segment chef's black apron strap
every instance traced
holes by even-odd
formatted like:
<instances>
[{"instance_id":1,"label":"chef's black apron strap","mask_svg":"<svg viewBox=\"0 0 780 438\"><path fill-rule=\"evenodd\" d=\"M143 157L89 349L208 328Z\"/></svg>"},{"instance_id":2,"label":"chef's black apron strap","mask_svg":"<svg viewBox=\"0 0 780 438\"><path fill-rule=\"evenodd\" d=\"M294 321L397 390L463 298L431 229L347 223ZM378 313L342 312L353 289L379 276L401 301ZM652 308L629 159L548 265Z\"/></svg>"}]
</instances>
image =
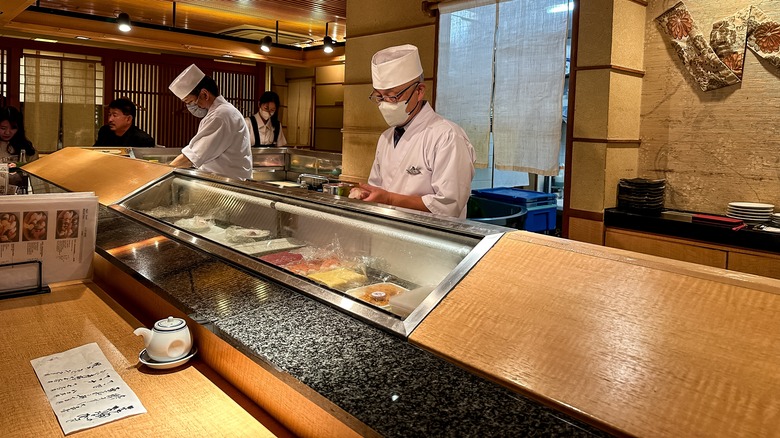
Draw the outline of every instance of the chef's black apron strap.
<instances>
[{"instance_id":1,"label":"chef's black apron strap","mask_svg":"<svg viewBox=\"0 0 780 438\"><path fill-rule=\"evenodd\" d=\"M259 147L261 146L259 129L257 121L254 115L253 114L250 118L250 119L253 129L255 141L254 147Z\"/></svg>"}]
</instances>

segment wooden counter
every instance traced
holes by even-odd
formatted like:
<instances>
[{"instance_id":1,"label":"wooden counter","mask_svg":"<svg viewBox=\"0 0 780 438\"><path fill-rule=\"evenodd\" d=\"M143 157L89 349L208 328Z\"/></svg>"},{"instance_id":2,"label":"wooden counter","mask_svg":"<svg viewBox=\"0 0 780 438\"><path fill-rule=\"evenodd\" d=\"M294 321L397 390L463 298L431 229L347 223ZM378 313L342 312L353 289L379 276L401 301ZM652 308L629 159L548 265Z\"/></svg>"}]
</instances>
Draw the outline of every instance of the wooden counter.
<instances>
[{"instance_id":1,"label":"wooden counter","mask_svg":"<svg viewBox=\"0 0 780 438\"><path fill-rule=\"evenodd\" d=\"M118 306L92 282L55 285L50 294L0 300L0 417L0 434L5 437L50 437L63 436L62 430L30 363L32 359L63 351L93 342L97 343L114 368L139 398L148 412L82 431L74 435L80 438L121 436L126 437L174 436L208 437L223 436L277 437L269 428L286 437L289 433L267 418L268 429L209 379L220 379L196 357L184 366L170 370L152 370L139 363L138 354L143 348L143 340L131 332L141 324ZM263 415L256 407L248 406L255 416Z\"/></svg>"},{"instance_id":2,"label":"wooden counter","mask_svg":"<svg viewBox=\"0 0 780 438\"><path fill-rule=\"evenodd\" d=\"M458 286L439 304L410 337L412 342L521 393L618 434L652 437L780 436L780 281L767 278L523 232L506 234Z\"/></svg>"},{"instance_id":3,"label":"wooden counter","mask_svg":"<svg viewBox=\"0 0 780 438\"><path fill-rule=\"evenodd\" d=\"M68 147L27 164L22 168L27 172L54 183L72 192L94 192L102 205L108 205L118 201L128 194L150 182L173 171L173 167L101 152L99 148L92 150L77 147ZM45 193L37 188L33 187L35 193Z\"/></svg>"}]
</instances>

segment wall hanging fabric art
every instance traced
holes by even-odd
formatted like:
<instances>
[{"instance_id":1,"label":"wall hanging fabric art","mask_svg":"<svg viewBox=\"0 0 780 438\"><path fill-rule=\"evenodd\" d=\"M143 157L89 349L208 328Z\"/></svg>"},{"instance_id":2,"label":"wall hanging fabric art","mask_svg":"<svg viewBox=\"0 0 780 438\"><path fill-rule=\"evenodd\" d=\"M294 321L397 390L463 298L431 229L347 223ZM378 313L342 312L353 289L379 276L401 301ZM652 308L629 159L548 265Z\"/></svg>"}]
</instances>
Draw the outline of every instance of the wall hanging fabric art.
<instances>
[{"instance_id":1,"label":"wall hanging fabric art","mask_svg":"<svg viewBox=\"0 0 780 438\"><path fill-rule=\"evenodd\" d=\"M758 7L751 6L714 24L708 42L694 22L692 17L683 2L680 2L656 18L658 25L671 38L672 46L688 71L704 92L740 83L743 75L744 57L747 48L780 70L780 23L771 19Z\"/></svg>"}]
</instances>

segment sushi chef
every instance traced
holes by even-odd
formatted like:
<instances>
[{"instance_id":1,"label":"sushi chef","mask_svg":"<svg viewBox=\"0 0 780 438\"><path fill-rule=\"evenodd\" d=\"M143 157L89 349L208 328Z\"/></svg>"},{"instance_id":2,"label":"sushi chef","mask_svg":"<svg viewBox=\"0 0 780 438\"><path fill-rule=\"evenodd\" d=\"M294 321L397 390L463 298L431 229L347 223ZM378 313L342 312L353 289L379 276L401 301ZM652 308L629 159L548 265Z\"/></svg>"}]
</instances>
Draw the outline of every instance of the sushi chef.
<instances>
[{"instance_id":1,"label":"sushi chef","mask_svg":"<svg viewBox=\"0 0 780 438\"><path fill-rule=\"evenodd\" d=\"M417 46L402 45L387 48L375 53L371 61L373 91L369 97L377 106L389 127L379 138L374 161L367 184L351 189L349 197L458 218L465 218L474 170L475 153L470 141L462 128L438 115L424 98L426 89Z\"/></svg>"},{"instance_id":2,"label":"sushi chef","mask_svg":"<svg viewBox=\"0 0 780 438\"><path fill-rule=\"evenodd\" d=\"M221 96L217 85L211 77L205 75L196 65L188 66L170 85L169 89L186 105L188 110L196 117L201 118L197 133L169 165L176 167L195 167L200 170L243 180L251 178L252 172L252 162L249 131L241 113Z\"/></svg>"}]
</instances>

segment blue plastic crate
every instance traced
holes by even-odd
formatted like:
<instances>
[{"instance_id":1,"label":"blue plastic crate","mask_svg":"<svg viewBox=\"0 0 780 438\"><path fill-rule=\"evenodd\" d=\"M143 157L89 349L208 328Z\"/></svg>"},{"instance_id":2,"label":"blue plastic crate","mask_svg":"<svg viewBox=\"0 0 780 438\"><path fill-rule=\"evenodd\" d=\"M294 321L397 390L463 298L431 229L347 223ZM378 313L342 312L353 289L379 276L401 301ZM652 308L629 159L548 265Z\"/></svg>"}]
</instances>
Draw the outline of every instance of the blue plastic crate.
<instances>
[{"instance_id":1,"label":"blue plastic crate","mask_svg":"<svg viewBox=\"0 0 780 438\"><path fill-rule=\"evenodd\" d=\"M528 207L524 224L524 230L536 232L542 231L555 230L556 226L557 204L545 206Z\"/></svg>"},{"instance_id":2,"label":"blue plastic crate","mask_svg":"<svg viewBox=\"0 0 780 438\"><path fill-rule=\"evenodd\" d=\"M556 205L556 195L553 194L526 190L510 187L499 187L495 188L472 190L472 194L479 197L501 201L524 206L528 208L539 206Z\"/></svg>"}]
</instances>

